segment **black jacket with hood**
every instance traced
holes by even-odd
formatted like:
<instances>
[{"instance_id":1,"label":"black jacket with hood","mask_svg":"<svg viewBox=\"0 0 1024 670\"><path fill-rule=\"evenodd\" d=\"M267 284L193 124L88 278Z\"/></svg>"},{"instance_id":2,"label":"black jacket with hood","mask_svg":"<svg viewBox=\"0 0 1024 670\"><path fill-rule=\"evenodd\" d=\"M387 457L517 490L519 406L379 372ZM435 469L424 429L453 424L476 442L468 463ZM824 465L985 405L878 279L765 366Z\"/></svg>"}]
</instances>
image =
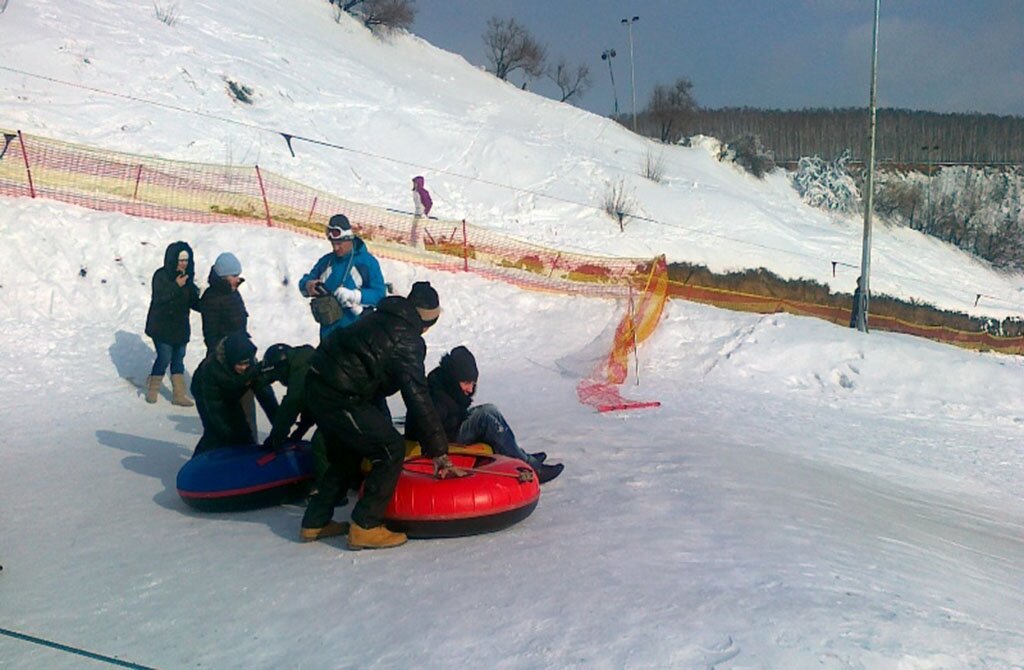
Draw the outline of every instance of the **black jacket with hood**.
<instances>
[{"instance_id":1,"label":"black jacket with hood","mask_svg":"<svg viewBox=\"0 0 1024 670\"><path fill-rule=\"evenodd\" d=\"M449 358L446 354L441 360L440 365L429 373L427 380L429 391L433 405L449 442L457 442L459 430L462 424L468 417L468 410L473 401L472 396L465 394L447 365ZM417 416L411 415L406 418L405 436L409 440L420 441L421 429Z\"/></svg>"},{"instance_id":2,"label":"black jacket with hood","mask_svg":"<svg viewBox=\"0 0 1024 670\"><path fill-rule=\"evenodd\" d=\"M352 325L332 332L319 346L311 361L311 367L325 384L350 403L371 403L400 391L409 414L417 417L421 426L421 445L425 454L432 457L447 453L447 439L433 406L427 386L424 364L426 346L422 337L423 323L414 305L405 297L389 296L381 301L374 312L364 315Z\"/></svg>"},{"instance_id":3,"label":"black jacket with hood","mask_svg":"<svg viewBox=\"0 0 1024 670\"><path fill-rule=\"evenodd\" d=\"M220 447L253 444L256 437L252 433L241 402L243 396L251 389L268 417L273 422L279 407L271 385L259 374L258 366L252 363L243 375L236 373L225 352L225 340L222 339L212 348L193 374L191 391L198 407L204 430L202 438L196 448L197 453Z\"/></svg>"},{"instance_id":4,"label":"black jacket with hood","mask_svg":"<svg viewBox=\"0 0 1024 670\"><path fill-rule=\"evenodd\" d=\"M155 341L176 346L187 344L191 337L190 318L190 309L199 310L199 292L194 280L195 269L192 248L185 241L177 241L168 245L165 251L163 266L155 271L151 281L152 295L146 322L145 333ZM183 250L190 256L186 270L187 280L182 287L177 284L177 271L178 257Z\"/></svg>"}]
</instances>

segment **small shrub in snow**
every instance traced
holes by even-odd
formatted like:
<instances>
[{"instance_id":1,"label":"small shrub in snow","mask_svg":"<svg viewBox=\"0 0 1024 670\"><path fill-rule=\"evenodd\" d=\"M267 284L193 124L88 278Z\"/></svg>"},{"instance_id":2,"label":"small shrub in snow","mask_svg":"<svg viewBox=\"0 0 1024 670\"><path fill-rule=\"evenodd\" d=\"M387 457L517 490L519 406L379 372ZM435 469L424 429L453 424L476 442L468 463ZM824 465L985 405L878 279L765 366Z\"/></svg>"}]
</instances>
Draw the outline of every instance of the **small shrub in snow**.
<instances>
[{"instance_id":1,"label":"small shrub in snow","mask_svg":"<svg viewBox=\"0 0 1024 670\"><path fill-rule=\"evenodd\" d=\"M852 212L857 209L859 196L854 180L847 171L847 164L850 158L849 150L830 163L818 157L804 157L800 159L797 170L793 177L793 185L804 201L812 206L831 211L842 212Z\"/></svg>"},{"instance_id":2,"label":"small shrub in snow","mask_svg":"<svg viewBox=\"0 0 1024 670\"><path fill-rule=\"evenodd\" d=\"M162 22L169 26L173 26L176 22L178 18L178 8L176 4L173 4L167 7L162 7L154 2L154 8L156 17ZM7 5L5 1L3 5Z\"/></svg>"},{"instance_id":3,"label":"small shrub in snow","mask_svg":"<svg viewBox=\"0 0 1024 670\"><path fill-rule=\"evenodd\" d=\"M764 147L758 136L748 134L735 139L724 147L720 153L719 159L723 161L731 161L744 168L747 172L760 179L766 174L775 169L775 162L771 151Z\"/></svg>"},{"instance_id":4,"label":"small shrub in snow","mask_svg":"<svg viewBox=\"0 0 1024 670\"><path fill-rule=\"evenodd\" d=\"M607 182L602 205L603 210L618 222L620 230L624 232L625 220L635 215L638 205L631 193L627 193L624 178L614 182Z\"/></svg>"},{"instance_id":5,"label":"small shrub in snow","mask_svg":"<svg viewBox=\"0 0 1024 670\"><path fill-rule=\"evenodd\" d=\"M649 149L645 156L640 175L658 184L662 181L664 169L664 155L659 153L656 157Z\"/></svg>"},{"instance_id":6,"label":"small shrub in snow","mask_svg":"<svg viewBox=\"0 0 1024 670\"><path fill-rule=\"evenodd\" d=\"M243 84L241 84L232 80L226 80L227 86L232 98L239 102L246 104L253 104L253 97L254 92L252 88Z\"/></svg>"}]
</instances>

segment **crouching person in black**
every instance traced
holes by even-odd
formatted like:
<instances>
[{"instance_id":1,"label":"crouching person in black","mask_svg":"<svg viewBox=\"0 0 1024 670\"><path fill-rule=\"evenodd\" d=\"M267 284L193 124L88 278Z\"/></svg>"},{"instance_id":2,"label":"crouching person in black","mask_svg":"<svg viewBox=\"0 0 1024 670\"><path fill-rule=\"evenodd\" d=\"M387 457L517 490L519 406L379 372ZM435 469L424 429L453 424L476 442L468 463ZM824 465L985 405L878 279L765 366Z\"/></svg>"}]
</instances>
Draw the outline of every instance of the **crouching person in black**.
<instances>
[{"instance_id":1,"label":"crouching person in black","mask_svg":"<svg viewBox=\"0 0 1024 670\"><path fill-rule=\"evenodd\" d=\"M394 547L406 543L406 534L390 531L384 524L384 514L392 497L400 475L405 453L404 437L394 428L384 398L400 391L408 412L419 418L422 452L434 459L436 475L440 478L465 474L453 467L447 455L448 442L429 396L424 367L426 348L422 336L441 314L437 294L428 282L415 282L407 298L391 295L380 302L375 312L365 314L351 326L331 332L316 349L306 383L306 400L325 439L329 467L322 486L310 501L302 521L300 537L304 542L347 533L349 549ZM331 520L335 499L351 485L352 465L365 457L372 467L364 483L363 496L353 508L350 527Z\"/></svg>"},{"instance_id":2,"label":"crouching person in black","mask_svg":"<svg viewBox=\"0 0 1024 670\"><path fill-rule=\"evenodd\" d=\"M459 345L442 357L438 367L431 371L427 378L429 390L435 409L444 428L449 442L462 444L485 443L496 453L524 461L536 471L540 484L545 483L557 477L565 467L561 464L545 464L547 456L545 452L527 453L518 444L514 433L499 409L493 403L471 407L477 386L478 370L475 358L469 349ZM406 423L406 438L418 442L420 438L420 426L415 416L409 416Z\"/></svg>"},{"instance_id":3,"label":"crouching person in black","mask_svg":"<svg viewBox=\"0 0 1024 670\"><path fill-rule=\"evenodd\" d=\"M262 379L255 363L256 347L245 334L237 333L221 339L210 350L193 375L191 389L203 427L203 435L196 446L193 456L220 447L254 444L256 440L243 409L242 399L249 390L253 391L267 416L272 423L278 408L277 400L269 383Z\"/></svg>"}]
</instances>

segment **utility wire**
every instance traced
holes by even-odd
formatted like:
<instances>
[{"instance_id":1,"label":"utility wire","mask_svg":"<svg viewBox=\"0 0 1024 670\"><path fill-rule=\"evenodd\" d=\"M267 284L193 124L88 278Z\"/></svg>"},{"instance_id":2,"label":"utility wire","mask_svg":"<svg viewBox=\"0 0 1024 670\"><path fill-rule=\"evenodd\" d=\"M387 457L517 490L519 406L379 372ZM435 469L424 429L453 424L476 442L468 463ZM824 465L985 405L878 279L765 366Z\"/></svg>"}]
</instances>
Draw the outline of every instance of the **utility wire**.
<instances>
[{"instance_id":1,"label":"utility wire","mask_svg":"<svg viewBox=\"0 0 1024 670\"><path fill-rule=\"evenodd\" d=\"M295 156L292 141L302 141L315 145L347 152L420 170L427 170L455 178L487 185L579 207L603 211L600 207L551 194L506 184L437 167L430 166L346 146L325 140L317 139L179 106L68 81L7 66L0 65L1 70L61 85L192 115L280 136L284 139L291 154ZM832 260L826 261L818 256L698 229L637 214L629 214L630 219L684 231L693 235L723 240L745 246L783 254L812 261L835 263L846 266L855 267L851 264ZM1021 304L1017 301L967 290L963 292L976 307L981 296L1017 309ZM915 277L893 273L884 273L889 279L900 279L923 286L945 289L949 288L946 283L931 282Z\"/></svg>"}]
</instances>

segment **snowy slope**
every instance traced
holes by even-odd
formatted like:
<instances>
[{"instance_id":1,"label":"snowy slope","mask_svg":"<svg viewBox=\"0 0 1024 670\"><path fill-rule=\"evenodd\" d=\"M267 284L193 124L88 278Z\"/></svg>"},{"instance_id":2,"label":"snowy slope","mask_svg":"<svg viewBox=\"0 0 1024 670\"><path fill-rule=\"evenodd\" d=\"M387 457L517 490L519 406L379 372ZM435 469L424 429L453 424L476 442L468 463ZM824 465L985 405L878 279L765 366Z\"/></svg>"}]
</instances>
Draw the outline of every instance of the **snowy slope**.
<instances>
[{"instance_id":1,"label":"snowy slope","mask_svg":"<svg viewBox=\"0 0 1024 670\"><path fill-rule=\"evenodd\" d=\"M552 246L628 256L668 255L669 259L701 263L719 271L764 266L786 277L812 277L839 290L851 292L860 266L862 224L857 216L836 218L803 205L781 172L761 182L712 157L713 146L667 147L637 137L602 117L514 88L409 34L380 41L345 16L336 24L324 0L177 3L178 17L171 27L159 21L151 2L98 0L70 3L43 0L12 4L0 19L2 125L28 132L130 151L215 163L253 164L360 201L409 210L409 178L424 173L441 217L462 218ZM1020 298L1022 279L992 272L959 251L907 229L889 229L879 223L873 239L872 290L972 313L1001 317L1024 313ZM600 207L610 185L621 180L647 220L632 221L623 235ZM345 146L340 150L296 141L297 158L291 157L279 131ZM648 154L664 164L664 180L657 184L638 176ZM228 93L228 80L253 89L253 105L236 103ZM832 278L832 260L841 262L838 277ZM977 294L993 296L973 305Z\"/></svg>"},{"instance_id":2,"label":"snowy slope","mask_svg":"<svg viewBox=\"0 0 1024 670\"><path fill-rule=\"evenodd\" d=\"M131 382L146 376L154 351L142 332L152 276L168 242L185 238L195 247L201 278L219 251L234 250L243 264L251 331L262 352L273 342L314 342L317 332L294 282L326 248L324 243L262 228L160 223L22 198L0 206L0 565L0 668L110 668L106 663L6 635L14 631L155 668L264 668L846 668L923 669L1024 668L1024 410L1024 365L1018 358L969 352L883 332L867 336L808 318L738 314L681 302L670 303L658 332L640 351L639 387L632 378L623 393L662 400L661 409L602 417L576 402L574 373L623 312L614 302L531 293L479 278L384 262L384 274L401 292L419 278L437 285L445 313L427 337L429 366L456 343L471 346L482 365L479 401L499 404L528 450L543 449L567 465L528 520L493 536L415 542L388 552L347 552L342 542L297 543L301 505L230 515L198 515L179 502L173 481L201 432L195 411L145 402ZM284 10L269 2L183 4L179 24L164 26L145 2L12 3L0 18L0 63L264 125L273 124L440 169L467 172L580 200L607 175L632 175L646 145L594 116L499 85L458 59L408 36L383 46L346 21L336 25L320 1L297 0ZM758 184L696 149L672 149L673 178L644 205L687 214L711 235L654 225L632 225L622 237L592 211L425 171L440 209L562 246L633 254L645 245L723 268L760 256L769 267L808 275L821 255L860 237L856 221L829 221L799 204L781 178ZM262 133L0 72L5 126L135 151L212 161L251 161L352 197L403 208L409 166L309 147L293 161L278 140ZM908 273L930 264L934 295L952 301L976 282L1010 293L1017 285L913 234L880 229L874 262ZM235 107L226 96L222 76L242 80L262 95L253 108ZM204 349L195 337L185 364L193 371Z\"/></svg>"}]
</instances>

